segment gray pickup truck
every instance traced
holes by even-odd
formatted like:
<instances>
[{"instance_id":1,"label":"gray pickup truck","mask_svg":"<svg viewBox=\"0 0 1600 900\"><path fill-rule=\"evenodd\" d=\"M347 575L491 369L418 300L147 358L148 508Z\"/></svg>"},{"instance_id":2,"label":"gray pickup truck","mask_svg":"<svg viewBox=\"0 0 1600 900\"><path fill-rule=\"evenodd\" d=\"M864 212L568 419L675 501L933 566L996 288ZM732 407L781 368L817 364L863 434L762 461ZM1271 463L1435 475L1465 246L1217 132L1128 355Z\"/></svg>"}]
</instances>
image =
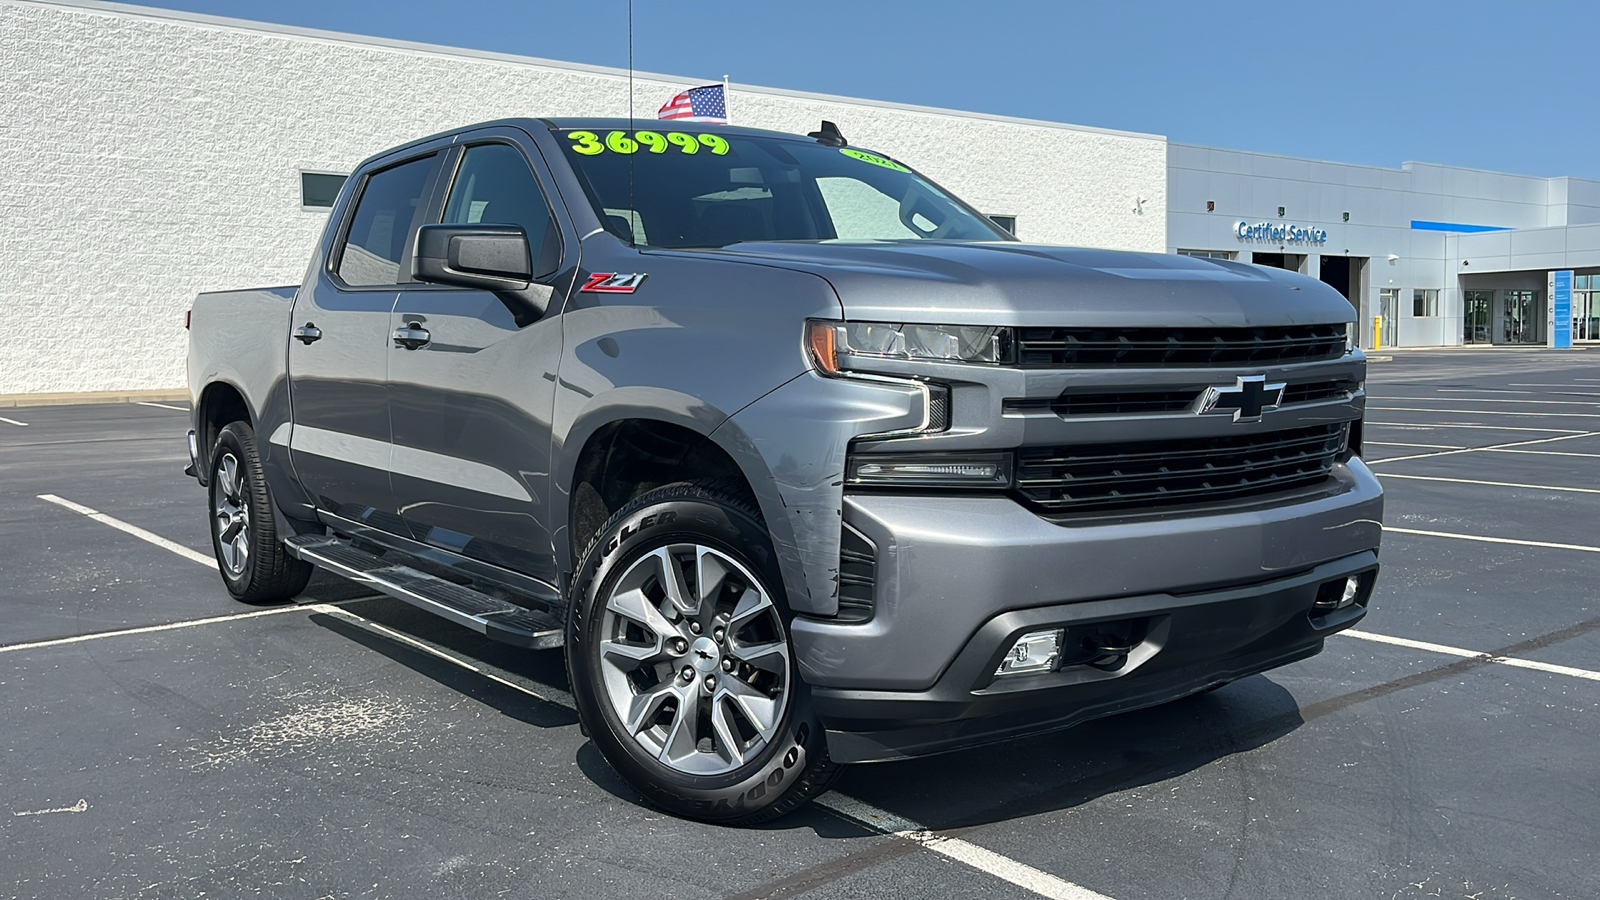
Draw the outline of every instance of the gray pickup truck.
<instances>
[{"instance_id":1,"label":"gray pickup truck","mask_svg":"<svg viewBox=\"0 0 1600 900\"><path fill-rule=\"evenodd\" d=\"M1377 574L1383 493L1360 456L1366 359L1346 339L1354 310L1334 289L1297 274L1225 261L1024 244L898 160L852 147L831 124L805 137L735 127L593 119L516 119L463 128L392 149L365 161L343 187L301 286L200 294L192 310L188 374L194 402L191 471L207 489L216 554L227 589L244 603L280 602L301 592L316 565L498 639L532 649L561 648L584 730L611 765L652 802L675 814L734 824L769 820L824 790L843 764L892 760L996 742L1172 700L1317 654L1328 635L1362 618Z\"/></svg>"}]
</instances>

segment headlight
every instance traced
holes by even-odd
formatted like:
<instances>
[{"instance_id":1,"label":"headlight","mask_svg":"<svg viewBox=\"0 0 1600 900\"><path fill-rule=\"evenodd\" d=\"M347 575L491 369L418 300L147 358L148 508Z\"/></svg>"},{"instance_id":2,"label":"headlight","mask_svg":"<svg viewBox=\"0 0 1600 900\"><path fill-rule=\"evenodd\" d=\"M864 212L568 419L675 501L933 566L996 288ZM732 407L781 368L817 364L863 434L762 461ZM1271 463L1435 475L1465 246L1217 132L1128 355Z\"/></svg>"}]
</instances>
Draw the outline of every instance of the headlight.
<instances>
[{"instance_id":1,"label":"headlight","mask_svg":"<svg viewBox=\"0 0 1600 900\"><path fill-rule=\"evenodd\" d=\"M819 369L830 375L850 367L840 364L839 356L855 356L905 360L921 360L951 363L996 364L1008 361L1011 350L1010 328L994 326L978 326L812 321L808 325L807 346Z\"/></svg>"},{"instance_id":2,"label":"headlight","mask_svg":"<svg viewBox=\"0 0 1600 900\"><path fill-rule=\"evenodd\" d=\"M852 485L911 487L923 486L947 488L956 487L998 489L1008 487L1011 480L1011 453L978 453L857 454L851 456L847 465L847 481Z\"/></svg>"}]
</instances>

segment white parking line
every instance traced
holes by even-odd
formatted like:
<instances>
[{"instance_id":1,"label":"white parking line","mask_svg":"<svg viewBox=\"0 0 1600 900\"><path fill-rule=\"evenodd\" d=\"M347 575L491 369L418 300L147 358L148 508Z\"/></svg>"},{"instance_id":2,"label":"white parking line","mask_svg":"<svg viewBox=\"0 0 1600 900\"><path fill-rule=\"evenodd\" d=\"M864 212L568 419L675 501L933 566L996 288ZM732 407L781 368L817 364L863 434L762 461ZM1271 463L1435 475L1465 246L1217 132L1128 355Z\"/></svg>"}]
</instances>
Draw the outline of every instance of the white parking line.
<instances>
[{"instance_id":1,"label":"white parking line","mask_svg":"<svg viewBox=\"0 0 1600 900\"><path fill-rule=\"evenodd\" d=\"M322 604L281 607L151 626L144 626L66 637L20 643L0 646L0 653L67 645L115 637L177 630L212 624L277 615L291 612L306 611L333 612L338 608Z\"/></svg>"},{"instance_id":2,"label":"white parking line","mask_svg":"<svg viewBox=\"0 0 1600 900\"><path fill-rule=\"evenodd\" d=\"M1481 452L1533 445L1599 435L1600 432L1577 432L1548 438L1534 439L1491 445L1439 451L1435 453L1427 453L1379 459L1365 460L1369 466L1375 464L1445 456L1461 453ZM1548 429L1504 429L1508 430L1525 430L1548 431Z\"/></svg>"},{"instance_id":3,"label":"white parking line","mask_svg":"<svg viewBox=\"0 0 1600 900\"><path fill-rule=\"evenodd\" d=\"M1587 433L1572 429L1525 427L1462 423L1413 423L1368 421L1364 424L1371 426L1427 429L1438 428L1466 428L1505 431L1533 431L1551 433L1582 434Z\"/></svg>"},{"instance_id":4,"label":"white parking line","mask_svg":"<svg viewBox=\"0 0 1600 900\"><path fill-rule=\"evenodd\" d=\"M1404 534L1448 538L1491 543L1558 549L1564 549L1600 553L1600 547L1584 545L1536 541L1423 530L1384 525L1382 531Z\"/></svg>"},{"instance_id":5,"label":"white parking line","mask_svg":"<svg viewBox=\"0 0 1600 900\"><path fill-rule=\"evenodd\" d=\"M20 427L28 427L28 423L4 417L0 417L0 422Z\"/></svg>"},{"instance_id":6,"label":"white parking line","mask_svg":"<svg viewBox=\"0 0 1600 900\"><path fill-rule=\"evenodd\" d=\"M1382 472L1384 473L1373 473L1384 479L1401 479L1495 486L1553 491L1600 494L1600 489L1543 485L1433 476L1402 474Z\"/></svg>"},{"instance_id":7,"label":"white parking line","mask_svg":"<svg viewBox=\"0 0 1600 900\"><path fill-rule=\"evenodd\" d=\"M1538 455L1548 455L1570 457L1577 457L1600 458L1600 453L1525 450L1502 448L1486 448L1486 452Z\"/></svg>"},{"instance_id":8,"label":"white parking line","mask_svg":"<svg viewBox=\"0 0 1600 900\"><path fill-rule=\"evenodd\" d=\"M1513 657L1497 656L1484 652L1349 629L1339 634L1363 640L1465 658L1477 659L1497 664L1596 681L1600 681L1600 672Z\"/></svg>"},{"instance_id":9,"label":"white parking line","mask_svg":"<svg viewBox=\"0 0 1600 900\"><path fill-rule=\"evenodd\" d=\"M1478 403L1531 404L1544 405L1569 405L1600 406L1600 402L1592 401L1565 401L1488 398L1446 397L1369 397L1369 400L1381 401L1410 401L1433 402Z\"/></svg>"},{"instance_id":10,"label":"white parking line","mask_svg":"<svg viewBox=\"0 0 1600 900\"><path fill-rule=\"evenodd\" d=\"M1387 411L1414 411L1431 412L1455 415L1535 417L1590 418L1600 418L1600 413L1569 413L1486 410L1441 409L1374 405L1370 405L1366 408ZM1476 402L1493 402L1491 401L1472 401Z\"/></svg>"},{"instance_id":11,"label":"white parking line","mask_svg":"<svg viewBox=\"0 0 1600 900\"><path fill-rule=\"evenodd\" d=\"M137 405L143 405L148 407L152 407L178 411L187 412L191 411L188 407L178 406L148 401L132 401Z\"/></svg>"},{"instance_id":12,"label":"white parking line","mask_svg":"<svg viewBox=\"0 0 1600 900\"><path fill-rule=\"evenodd\" d=\"M1363 445L1376 446L1389 446L1456 450L1471 449L1457 445L1440 445L1434 444L1412 443L1369 441L1363 441Z\"/></svg>"},{"instance_id":13,"label":"white parking line","mask_svg":"<svg viewBox=\"0 0 1600 900\"><path fill-rule=\"evenodd\" d=\"M1111 900L1106 896L963 840L939 835L916 823L850 797L838 794L830 794L813 801L842 815L885 833L912 841L927 849L1006 881L1040 896L1057 900Z\"/></svg>"},{"instance_id":14,"label":"white parking line","mask_svg":"<svg viewBox=\"0 0 1600 900\"><path fill-rule=\"evenodd\" d=\"M1585 384L1577 385L1572 383L1506 383L1511 387L1555 387L1560 388L1587 387L1592 385ZM1586 379L1575 379L1575 381L1586 381Z\"/></svg>"},{"instance_id":15,"label":"white parking line","mask_svg":"<svg viewBox=\"0 0 1600 900\"><path fill-rule=\"evenodd\" d=\"M86 516L91 519L119 530L190 560L215 569L217 561L211 556L203 554L148 531L95 510L51 494L42 494L37 497Z\"/></svg>"}]
</instances>

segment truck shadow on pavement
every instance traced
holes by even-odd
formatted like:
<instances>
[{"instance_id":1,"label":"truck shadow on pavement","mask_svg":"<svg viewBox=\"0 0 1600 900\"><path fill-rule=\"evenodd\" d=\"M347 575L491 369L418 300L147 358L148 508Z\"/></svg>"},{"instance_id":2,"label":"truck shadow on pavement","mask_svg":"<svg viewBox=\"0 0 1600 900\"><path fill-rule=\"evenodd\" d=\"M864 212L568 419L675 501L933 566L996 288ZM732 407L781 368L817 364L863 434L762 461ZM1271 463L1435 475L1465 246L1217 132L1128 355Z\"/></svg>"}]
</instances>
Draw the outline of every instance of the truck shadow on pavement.
<instances>
[{"instance_id":1,"label":"truck shadow on pavement","mask_svg":"<svg viewBox=\"0 0 1600 900\"><path fill-rule=\"evenodd\" d=\"M1068 730L928 758L850 767L833 788L936 830L959 829L1075 808L1109 794L1156 784L1265 745L1296 730L1304 721L1293 695L1266 676L1257 675L1209 693L1081 724ZM570 703L563 655L558 651L531 651L500 644L392 599L378 597L343 604L355 615L527 682L529 690L552 697L548 702L481 676L428 652L332 614L312 614L312 622L519 721L544 729L578 724ZM810 829L823 838L857 838L874 832L814 805L759 828L770 830ZM630 804L645 807L642 797L612 771L592 744L586 741L576 754L575 765L597 787Z\"/></svg>"}]
</instances>

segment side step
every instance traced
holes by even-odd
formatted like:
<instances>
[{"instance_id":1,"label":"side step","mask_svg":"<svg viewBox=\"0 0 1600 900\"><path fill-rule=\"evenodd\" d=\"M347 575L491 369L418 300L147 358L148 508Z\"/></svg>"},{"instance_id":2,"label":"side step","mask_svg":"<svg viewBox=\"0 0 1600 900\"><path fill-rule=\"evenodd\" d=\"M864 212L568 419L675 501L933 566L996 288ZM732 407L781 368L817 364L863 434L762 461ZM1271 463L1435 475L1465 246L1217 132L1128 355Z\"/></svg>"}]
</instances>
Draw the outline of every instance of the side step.
<instances>
[{"instance_id":1,"label":"side step","mask_svg":"<svg viewBox=\"0 0 1600 900\"><path fill-rule=\"evenodd\" d=\"M322 535L299 535L283 542L291 555L467 627L497 641L532 649L559 648L564 642L564 629L556 618L544 612L516 605L357 549L345 540Z\"/></svg>"}]
</instances>

